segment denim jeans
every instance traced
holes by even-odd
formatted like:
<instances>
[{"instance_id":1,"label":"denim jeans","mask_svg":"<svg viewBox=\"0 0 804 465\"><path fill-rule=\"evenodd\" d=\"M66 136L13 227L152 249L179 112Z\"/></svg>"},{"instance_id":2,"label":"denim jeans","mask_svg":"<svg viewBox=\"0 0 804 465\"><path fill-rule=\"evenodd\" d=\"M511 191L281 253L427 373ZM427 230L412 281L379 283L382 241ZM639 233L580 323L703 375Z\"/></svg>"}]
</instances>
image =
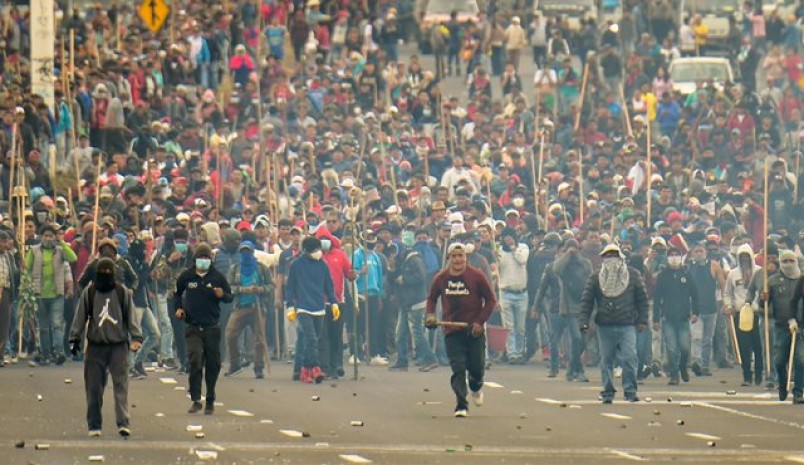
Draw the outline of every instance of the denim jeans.
<instances>
[{"instance_id":1,"label":"denim jeans","mask_svg":"<svg viewBox=\"0 0 804 465\"><path fill-rule=\"evenodd\" d=\"M65 321L64 320L64 296L58 296L53 298L39 298L38 307L38 318L40 338L40 355L44 358L51 356L56 357L60 355L64 355L62 342L64 334Z\"/></svg>"},{"instance_id":2,"label":"denim jeans","mask_svg":"<svg viewBox=\"0 0 804 465\"><path fill-rule=\"evenodd\" d=\"M715 328L716 328L717 314L713 313L711 314L703 314L699 316L699 321L692 326L692 355L694 359L700 359L701 366L705 369L709 369L710 365Z\"/></svg>"},{"instance_id":3,"label":"denim jeans","mask_svg":"<svg viewBox=\"0 0 804 465\"><path fill-rule=\"evenodd\" d=\"M302 352L300 359L302 367L310 369L319 365L318 342L318 335L320 334L324 316L315 316L305 313L300 312L297 317L297 321L300 329L299 336L299 343L297 346L297 352Z\"/></svg>"},{"instance_id":4,"label":"denim jeans","mask_svg":"<svg viewBox=\"0 0 804 465\"><path fill-rule=\"evenodd\" d=\"M436 362L436 358L431 349L424 335L424 311L415 311L407 309L400 309L396 329L397 364L407 366L409 361L408 352L408 342L412 335L413 343L416 354L417 362L421 365L431 364Z\"/></svg>"},{"instance_id":5,"label":"denim jeans","mask_svg":"<svg viewBox=\"0 0 804 465\"><path fill-rule=\"evenodd\" d=\"M638 370L647 365L650 365L653 360L653 332L649 325L641 332L637 332L637 364Z\"/></svg>"},{"instance_id":6,"label":"denim jeans","mask_svg":"<svg viewBox=\"0 0 804 465\"><path fill-rule=\"evenodd\" d=\"M168 311L168 303L166 294L157 294L156 304L157 302L156 315L158 323L160 335L160 354L163 360L173 358L173 343L174 335Z\"/></svg>"},{"instance_id":7,"label":"denim jeans","mask_svg":"<svg viewBox=\"0 0 804 465\"><path fill-rule=\"evenodd\" d=\"M688 321L676 322L669 322L665 320L662 323L662 331L666 347L667 355L668 374L672 378L678 378L680 369L686 369L690 355L691 347L691 336L690 325Z\"/></svg>"},{"instance_id":8,"label":"denim jeans","mask_svg":"<svg viewBox=\"0 0 804 465\"><path fill-rule=\"evenodd\" d=\"M502 290L502 315L504 327L510 330L506 343L506 351L509 359L514 358L518 358L524 356L525 342L525 326L527 314L528 293L524 292L518 293Z\"/></svg>"},{"instance_id":9,"label":"denim jeans","mask_svg":"<svg viewBox=\"0 0 804 465\"><path fill-rule=\"evenodd\" d=\"M160 331L158 327L157 321L152 311L146 307L135 307L135 319L140 322L140 325L144 339L141 349L133 356L134 363L142 363L150 352L159 345L160 337Z\"/></svg>"},{"instance_id":10,"label":"denim jeans","mask_svg":"<svg viewBox=\"0 0 804 465\"><path fill-rule=\"evenodd\" d=\"M785 326L775 326L772 329L774 346L773 347L773 362L779 383L780 388L786 388L787 378L787 366L789 359L792 339L789 329ZM794 395L800 395L804 394L804 348L802 345L804 338L799 330L796 335L797 338L793 363L794 368L793 373L793 387L792 391Z\"/></svg>"},{"instance_id":11,"label":"denim jeans","mask_svg":"<svg viewBox=\"0 0 804 465\"><path fill-rule=\"evenodd\" d=\"M559 368L559 345L562 336L565 330L568 332L570 345L570 361L567 371L567 375L584 375L584 370L580 358L584 345L576 315L569 315L551 314L550 319L550 371L557 372Z\"/></svg>"},{"instance_id":12,"label":"denim jeans","mask_svg":"<svg viewBox=\"0 0 804 465\"><path fill-rule=\"evenodd\" d=\"M636 368L637 363L636 340L636 328L632 325L608 325L606 326L598 326L598 336L600 349L603 390L601 394L604 399L612 399L616 391L613 384L614 376L613 371L619 355L619 361L622 368L622 383L625 397L635 396L637 391Z\"/></svg>"}]
</instances>

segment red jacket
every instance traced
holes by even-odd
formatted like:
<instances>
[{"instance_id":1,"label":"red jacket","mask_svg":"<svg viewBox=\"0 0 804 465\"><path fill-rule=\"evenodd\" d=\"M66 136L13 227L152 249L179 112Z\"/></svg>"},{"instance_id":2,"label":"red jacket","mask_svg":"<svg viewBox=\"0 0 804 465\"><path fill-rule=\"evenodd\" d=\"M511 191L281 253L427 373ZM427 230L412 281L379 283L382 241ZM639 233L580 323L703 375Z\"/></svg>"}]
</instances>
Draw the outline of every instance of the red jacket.
<instances>
[{"instance_id":1,"label":"red jacket","mask_svg":"<svg viewBox=\"0 0 804 465\"><path fill-rule=\"evenodd\" d=\"M326 227L322 225L317 230L315 236L320 239L327 239L331 241L331 247L329 251L325 252L323 259L328 266L333 283L336 297L340 303L344 303L344 289L345 279L351 279L353 272L351 262L345 252L342 250L340 240L331 234Z\"/></svg>"}]
</instances>

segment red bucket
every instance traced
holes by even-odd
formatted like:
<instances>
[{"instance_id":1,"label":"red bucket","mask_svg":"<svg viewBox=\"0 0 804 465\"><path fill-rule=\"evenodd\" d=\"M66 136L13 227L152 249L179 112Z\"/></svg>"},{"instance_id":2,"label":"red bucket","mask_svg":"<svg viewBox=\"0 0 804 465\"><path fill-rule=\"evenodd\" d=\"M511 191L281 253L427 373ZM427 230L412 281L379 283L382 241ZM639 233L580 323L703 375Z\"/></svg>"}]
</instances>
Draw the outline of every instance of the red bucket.
<instances>
[{"instance_id":1,"label":"red bucket","mask_svg":"<svg viewBox=\"0 0 804 465\"><path fill-rule=\"evenodd\" d=\"M504 352L506 347L506 343L510 329L499 326L487 325L486 327L487 339L490 350L497 352Z\"/></svg>"}]
</instances>

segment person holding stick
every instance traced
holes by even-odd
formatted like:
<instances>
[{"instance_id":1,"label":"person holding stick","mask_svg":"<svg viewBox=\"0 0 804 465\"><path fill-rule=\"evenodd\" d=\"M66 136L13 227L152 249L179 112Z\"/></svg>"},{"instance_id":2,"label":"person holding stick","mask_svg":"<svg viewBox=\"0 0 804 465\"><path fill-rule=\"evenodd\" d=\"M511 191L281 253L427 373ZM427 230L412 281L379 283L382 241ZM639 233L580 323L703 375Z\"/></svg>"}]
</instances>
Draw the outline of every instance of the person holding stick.
<instances>
[{"instance_id":1,"label":"person holding stick","mask_svg":"<svg viewBox=\"0 0 804 465\"><path fill-rule=\"evenodd\" d=\"M750 305L738 308L746 299L747 290L752 278L761 268L754 263L754 252L748 243L739 246L737 253L738 266L731 270L727 278L724 296L724 313L734 321L731 326L739 325L739 330L735 329L737 342L737 357L741 363L743 375L743 387L750 386L754 376L761 379L764 368L763 348L760 334L759 315ZM753 355L754 362L753 376L751 360Z\"/></svg>"},{"instance_id":2,"label":"person holding stick","mask_svg":"<svg viewBox=\"0 0 804 465\"><path fill-rule=\"evenodd\" d=\"M759 327L765 346L765 373L769 373L768 360L773 360L773 339L774 333L768 330L776 325L773 318L774 312L771 295L775 295L773 301L783 304L779 297L778 292L774 294L769 283L779 272L779 252L777 246L773 243L769 243L764 253L764 261L763 266L755 272L749 284L744 305L749 305L756 302L760 311L767 309L766 317L760 314L759 320L763 323ZM771 371L765 387L773 389L775 380L775 372ZM761 373L755 377L754 381L757 386L762 385L763 377ZM792 297L792 291L787 300L788 305Z\"/></svg>"},{"instance_id":3,"label":"person holding stick","mask_svg":"<svg viewBox=\"0 0 804 465\"><path fill-rule=\"evenodd\" d=\"M793 404L804 404L804 348L802 344L804 337L800 328L804 325L804 275L800 275L795 290L794 296L792 302L793 318L788 321L788 327L791 338L790 343L784 347L792 353L788 355L787 380L786 390L789 388L791 367L795 369L793 389ZM786 266L792 269L788 262ZM795 364L790 362L795 359Z\"/></svg>"},{"instance_id":4,"label":"person holding stick","mask_svg":"<svg viewBox=\"0 0 804 465\"><path fill-rule=\"evenodd\" d=\"M454 413L455 418L463 418L468 415L467 382L474 405L479 407L483 404L484 396L482 391L485 366L485 331L484 326L498 302L491 285L480 270L467 265L467 250L464 244L457 242L450 245L447 250L448 266L434 277L426 304L425 326L432 329L438 325L436 314L436 304L440 298L444 322L463 324L466 326L451 325L444 327L446 351L452 369L451 384L457 402Z\"/></svg>"}]
</instances>

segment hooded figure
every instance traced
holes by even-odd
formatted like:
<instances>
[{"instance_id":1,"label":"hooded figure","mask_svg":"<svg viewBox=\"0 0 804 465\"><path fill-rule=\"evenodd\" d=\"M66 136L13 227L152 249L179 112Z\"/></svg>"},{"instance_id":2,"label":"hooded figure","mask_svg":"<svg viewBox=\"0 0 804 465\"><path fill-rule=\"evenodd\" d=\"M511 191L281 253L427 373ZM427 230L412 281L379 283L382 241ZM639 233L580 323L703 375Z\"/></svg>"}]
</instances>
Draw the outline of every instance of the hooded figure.
<instances>
[{"instance_id":1,"label":"hooded figure","mask_svg":"<svg viewBox=\"0 0 804 465\"><path fill-rule=\"evenodd\" d=\"M730 271L723 296L724 300L724 309L727 315L735 319L735 327L740 329L737 332L738 347L742 363L741 367L743 372L743 386L750 386L754 379L762 379L764 367L764 357L759 325L759 313L754 311L753 307L743 303L746 302L747 291L753 275L762 269L755 264L753 250L749 244L743 244L737 248L736 255L738 266ZM751 364L752 356L755 362L753 369Z\"/></svg>"},{"instance_id":2,"label":"hooded figure","mask_svg":"<svg viewBox=\"0 0 804 465\"><path fill-rule=\"evenodd\" d=\"M206 242L211 246L215 247L219 246L222 242L221 238L220 227L216 222L210 222L204 223L201 227L202 231L206 237L201 239Z\"/></svg>"}]
</instances>

